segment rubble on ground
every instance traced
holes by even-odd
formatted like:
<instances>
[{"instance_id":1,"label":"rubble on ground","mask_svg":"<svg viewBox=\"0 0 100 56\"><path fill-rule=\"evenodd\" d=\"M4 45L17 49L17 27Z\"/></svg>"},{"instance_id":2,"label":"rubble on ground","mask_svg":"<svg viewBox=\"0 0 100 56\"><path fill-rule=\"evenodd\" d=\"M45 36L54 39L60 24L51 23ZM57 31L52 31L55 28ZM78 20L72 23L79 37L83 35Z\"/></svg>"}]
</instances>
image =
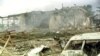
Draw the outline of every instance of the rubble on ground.
<instances>
[{"instance_id":1,"label":"rubble on ground","mask_svg":"<svg viewBox=\"0 0 100 56\"><path fill-rule=\"evenodd\" d=\"M81 32L74 32L76 31L72 32L71 31L65 32L56 33L50 32L45 33L37 32L33 32L35 31L30 32L22 31L23 32L9 31L3 31L5 32L0 32L0 45L2 48L0 48L0 52L1 50L2 49L3 49L2 55L1 53L0 55L4 56L8 55L6 56L22 56L26 55L29 51L40 46L41 45L48 46L49 48L50 49L45 52L44 53L42 56L58 56L61 52L64 47L64 46L70 37L76 34L83 33ZM10 35L10 40L9 38ZM10 41L7 41L8 40Z\"/></svg>"}]
</instances>

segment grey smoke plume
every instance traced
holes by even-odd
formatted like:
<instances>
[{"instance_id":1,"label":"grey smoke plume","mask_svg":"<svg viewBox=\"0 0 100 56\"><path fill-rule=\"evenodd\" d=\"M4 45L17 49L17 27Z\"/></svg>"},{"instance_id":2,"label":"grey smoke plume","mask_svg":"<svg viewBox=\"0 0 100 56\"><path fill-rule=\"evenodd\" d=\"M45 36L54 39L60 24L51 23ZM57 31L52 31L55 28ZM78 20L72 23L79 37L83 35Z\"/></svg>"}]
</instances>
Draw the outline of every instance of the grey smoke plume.
<instances>
[{"instance_id":1,"label":"grey smoke plume","mask_svg":"<svg viewBox=\"0 0 100 56\"><path fill-rule=\"evenodd\" d=\"M98 0L98 3L100 7L100 0Z\"/></svg>"}]
</instances>

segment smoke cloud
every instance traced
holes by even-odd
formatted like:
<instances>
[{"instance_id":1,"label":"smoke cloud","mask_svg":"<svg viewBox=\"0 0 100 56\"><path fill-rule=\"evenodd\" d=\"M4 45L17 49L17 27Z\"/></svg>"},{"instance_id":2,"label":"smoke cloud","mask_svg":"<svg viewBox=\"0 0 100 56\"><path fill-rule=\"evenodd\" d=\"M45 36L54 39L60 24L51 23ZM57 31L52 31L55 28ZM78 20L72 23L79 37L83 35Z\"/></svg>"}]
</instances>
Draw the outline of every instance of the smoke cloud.
<instances>
[{"instance_id":1,"label":"smoke cloud","mask_svg":"<svg viewBox=\"0 0 100 56\"><path fill-rule=\"evenodd\" d=\"M48 11L53 10L56 8L58 8L58 9L62 7L62 3L64 7L65 5L65 7L68 6L73 6L74 4L79 5L84 5L89 4L93 6L93 8L95 8L99 5L97 4L100 4L100 0L0 0L0 4L2 4L0 7L0 16L4 16L16 14L27 12L34 11L38 11L36 10L41 11L39 10L46 11L50 10Z\"/></svg>"}]
</instances>

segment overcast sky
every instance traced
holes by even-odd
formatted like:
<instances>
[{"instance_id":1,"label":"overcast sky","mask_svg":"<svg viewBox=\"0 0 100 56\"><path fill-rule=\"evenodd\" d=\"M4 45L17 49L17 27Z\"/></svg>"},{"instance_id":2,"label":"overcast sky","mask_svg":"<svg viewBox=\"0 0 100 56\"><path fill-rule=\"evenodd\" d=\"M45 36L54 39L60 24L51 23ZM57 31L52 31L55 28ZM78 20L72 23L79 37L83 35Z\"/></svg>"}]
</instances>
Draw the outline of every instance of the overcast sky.
<instances>
[{"instance_id":1,"label":"overcast sky","mask_svg":"<svg viewBox=\"0 0 100 56\"><path fill-rule=\"evenodd\" d=\"M0 16L6 16L10 15L17 14L25 12L34 11L42 10L43 11L52 10L56 8L61 8L62 4L62 2L65 7L68 6L73 6L73 4L82 5L91 4L95 10L95 7L99 6L100 2L100 0L0 0Z\"/></svg>"}]
</instances>

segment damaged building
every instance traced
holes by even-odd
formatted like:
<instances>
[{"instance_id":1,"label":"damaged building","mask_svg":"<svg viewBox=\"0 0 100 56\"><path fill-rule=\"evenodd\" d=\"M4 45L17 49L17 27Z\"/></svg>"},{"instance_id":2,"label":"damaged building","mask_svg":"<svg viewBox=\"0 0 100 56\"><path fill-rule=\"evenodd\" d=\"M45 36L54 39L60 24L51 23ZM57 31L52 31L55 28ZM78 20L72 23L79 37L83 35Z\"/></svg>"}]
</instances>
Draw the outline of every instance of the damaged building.
<instances>
[{"instance_id":1,"label":"damaged building","mask_svg":"<svg viewBox=\"0 0 100 56\"><path fill-rule=\"evenodd\" d=\"M96 14L96 15L91 17L91 23L92 27L99 28L100 28L100 14Z\"/></svg>"},{"instance_id":2,"label":"damaged building","mask_svg":"<svg viewBox=\"0 0 100 56\"><path fill-rule=\"evenodd\" d=\"M71 8L64 8L60 10L54 12L54 15L51 17L49 25L50 30L53 31L51 30L55 31L69 29L79 29L77 30L91 26L90 25L90 21L89 17L86 16L87 11L84 9L80 7L73 7Z\"/></svg>"},{"instance_id":3,"label":"damaged building","mask_svg":"<svg viewBox=\"0 0 100 56\"><path fill-rule=\"evenodd\" d=\"M6 20L7 22L6 27L2 28L4 29L4 28L8 29L12 29L17 30L15 29L26 30L30 30L34 28L45 29L49 31L55 32L59 30L73 29L74 28L79 30L80 29L86 28L90 26L90 20L88 16L87 15L86 16L87 12L83 7L79 6L76 6L72 7L65 7L61 9L57 9L52 11L34 11L20 14L14 15L10 15L6 17L1 17L2 21L2 24L4 24L4 18L8 19ZM12 22L12 23L10 22L11 20ZM17 27L14 27L15 26Z\"/></svg>"}]
</instances>

